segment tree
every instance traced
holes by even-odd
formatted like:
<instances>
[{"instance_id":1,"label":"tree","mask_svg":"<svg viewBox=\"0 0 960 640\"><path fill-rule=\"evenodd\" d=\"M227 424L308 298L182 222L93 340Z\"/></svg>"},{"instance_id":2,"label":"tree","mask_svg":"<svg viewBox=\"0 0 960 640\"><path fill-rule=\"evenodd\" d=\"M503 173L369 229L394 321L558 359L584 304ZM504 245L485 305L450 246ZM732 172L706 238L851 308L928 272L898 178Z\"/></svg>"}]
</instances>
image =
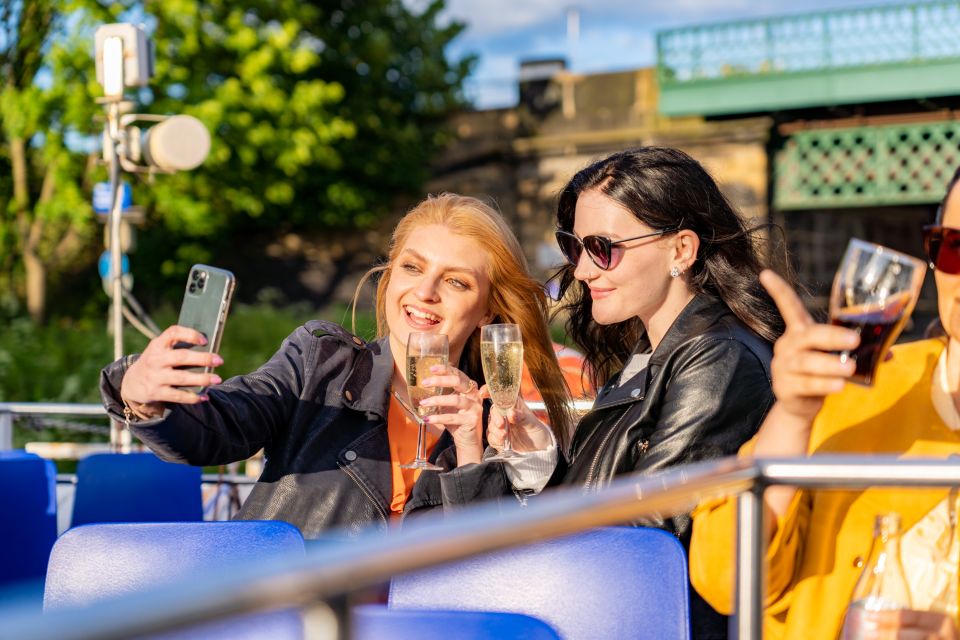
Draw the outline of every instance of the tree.
<instances>
[{"instance_id":1,"label":"tree","mask_svg":"<svg viewBox=\"0 0 960 640\"><path fill-rule=\"evenodd\" d=\"M95 107L92 84L87 80L91 64L88 42L64 34L63 25L68 7L61 0L22 0L0 4L0 127L0 165L8 172L0 183L0 243L3 257L0 284L8 295L26 296L28 313L37 321L44 317L48 274L65 269L85 249L92 234L91 208L85 195L93 169L93 157L70 151L66 141L72 135L90 129ZM53 34L61 35L54 42Z\"/></svg>"},{"instance_id":2,"label":"tree","mask_svg":"<svg viewBox=\"0 0 960 640\"><path fill-rule=\"evenodd\" d=\"M152 188L154 223L148 242L171 246L170 232L177 234L177 253L165 255L161 272L176 277L176 287L191 262L218 252L217 239L229 243L237 231L365 228L395 209L398 198L418 191L429 173L431 157L444 141L444 127L450 113L465 106L460 85L474 64L471 58L451 63L446 56L445 47L464 28L460 23L438 26L439 0L417 11L401 0L346 0L305 3L295 0L255 0L244 3L186 0L149 0L145 3L157 52L157 73L148 102L151 112L186 112L199 118L210 128L214 142L207 163L196 171L158 180Z\"/></svg>"},{"instance_id":3,"label":"tree","mask_svg":"<svg viewBox=\"0 0 960 640\"><path fill-rule=\"evenodd\" d=\"M17 249L4 258L8 289L25 290L31 314L38 319L43 313L44 283L73 260L85 246L92 261L92 216L88 202L93 169L81 137L93 133L98 89L92 74L93 24L101 21L144 21L156 47L156 74L149 88L135 92L141 112L196 115L209 128L214 142L206 163L196 171L156 178L148 187L135 186L135 200L148 208L147 243L139 267L174 279L177 286L190 263L208 259L228 245L235 231L366 227L390 211L400 197L418 190L429 171L430 158L444 139L444 124L450 112L463 106L461 86L473 60L448 61L444 49L463 27L456 22L442 27L437 20L444 2L436 0L418 9L401 0L327 0L311 3L294 0L129 0L125 3L89 0L17 0L4 6L0 66L8 80L0 101L3 134L0 167L8 160L11 180L0 179L0 199L12 194L0 231L0 243Z\"/></svg>"}]
</instances>

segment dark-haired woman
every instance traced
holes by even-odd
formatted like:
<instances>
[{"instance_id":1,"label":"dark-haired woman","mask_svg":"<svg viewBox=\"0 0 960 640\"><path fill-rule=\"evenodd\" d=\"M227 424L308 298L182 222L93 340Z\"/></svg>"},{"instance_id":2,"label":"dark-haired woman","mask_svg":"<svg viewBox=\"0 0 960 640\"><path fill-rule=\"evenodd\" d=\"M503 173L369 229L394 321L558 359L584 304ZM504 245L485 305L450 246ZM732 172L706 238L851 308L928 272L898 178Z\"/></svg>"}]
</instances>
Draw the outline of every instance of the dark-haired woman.
<instances>
[{"instance_id":1,"label":"dark-haired woman","mask_svg":"<svg viewBox=\"0 0 960 640\"><path fill-rule=\"evenodd\" d=\"M577 425L568 454L553 477L567 484L579 484L590 490L606 486L617 474L657 472L671 466L730 455L754 435L773 401L770 378L771 344L783 331L783 320L757 278L762 268L753 236L704 168L687 154L675 149L646 147L615 154L580 170L563 189L559 198L557 240L569 263L561 272L561 290L567 294L568 333L586 355L595 388L600 389L594 407ZM691 601L694 636L698 638L726 638L726 622L694 593ZM690 541L690 517L638 521L674 532L686 546ZM532 417L519 406L511 430L532 429ZM488 434L492 445L502 440L502 424L493 416Z\"/></svg>"}]
</instances>

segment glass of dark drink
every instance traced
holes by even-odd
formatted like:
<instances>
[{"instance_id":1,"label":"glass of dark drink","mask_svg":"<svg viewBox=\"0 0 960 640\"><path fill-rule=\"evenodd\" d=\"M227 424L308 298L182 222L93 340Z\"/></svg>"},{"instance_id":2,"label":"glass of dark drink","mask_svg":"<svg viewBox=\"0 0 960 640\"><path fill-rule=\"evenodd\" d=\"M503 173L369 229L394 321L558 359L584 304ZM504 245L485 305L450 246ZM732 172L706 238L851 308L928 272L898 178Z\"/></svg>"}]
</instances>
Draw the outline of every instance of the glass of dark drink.
<instances>
[{"instance_id":1,"label":"glass of dark drink","mask_svg":"<svg viewBox=\"0 0 960 640\"><path fill-rule=\"evenodd\" d=\"M842 359L851 358L856 362L856 370L850 380L868 386L872 384L879 364L890 347L898 337L917 300L927 267L921 260L885 247L852 238L834 279L830 299L830 318L832 324L854 329L861 335L858 348L840 353Z\"/></svg>"}]
</instances>

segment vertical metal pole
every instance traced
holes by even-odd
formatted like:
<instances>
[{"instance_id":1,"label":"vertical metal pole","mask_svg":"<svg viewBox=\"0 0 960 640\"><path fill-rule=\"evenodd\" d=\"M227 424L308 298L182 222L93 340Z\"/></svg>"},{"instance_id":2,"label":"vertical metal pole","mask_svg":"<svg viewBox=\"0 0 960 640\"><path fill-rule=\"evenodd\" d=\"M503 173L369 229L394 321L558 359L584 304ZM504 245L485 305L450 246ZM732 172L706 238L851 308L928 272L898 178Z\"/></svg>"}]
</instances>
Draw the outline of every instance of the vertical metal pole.
<instances>
[{"instance_id":1,"label":"vertical metal pole","mask_svg":"<svg viewBox=\"0 0 960 640\"><path fill-rule=\"evenodd\" d=\"M763 485L757 481L751 490L741 493L738 497L737 520L736 577L736 611L730 622L730 636L739 640L756 640L762 637L762 626L764 603L766 588L764 559L766 543L763 522L764 511L763 494Z\"/></svg>"},{"instance_id":2,"label":"vertical metal pole","mask_svg":"<svg viewBox=\"0 0 960 640\"><path fill-rule=\"evenodd\" d=\"M7 411L0 411L0 451L5 451L13 449L13 416L11 412Z\"/></svg>"},{"instance_id":3,"label":"vertical metal pole","mask_svg":"<svg viewBox=\"0 0 960 640\"><path fill-rule=\"evenodd\" d=\"M108 220L108 229L110 241L110 278L112 298L110 327L113 333L113 356L115 360L123 356L123 326L122 303L123 292L122 281L121 224L122 206L121 171L118 147L121 143L120 136L120 103L122 97L107 104L107 120L105 126L104 144L108 146L108 159L112 200ZM122 423L111 421L110 442L113 450L118 451L122 448L124 432Z\"/></svg>"},{"instance_id":4,"label":"vertical metal pole","mask_svg":"<svg viewBox=\"0 0 960 640\"><path fill-rule=\"evenodd\" d=\"M107 126L109 143L109 166L112 201L108 219L110 243L110 276L112 296L111 320L114 342L114 359L119 359L123 354L122 281L122 261L120 233L121 224L122 198L119 156L119 102L110 102L108 106Z\"/></svg>"}]
</instances>

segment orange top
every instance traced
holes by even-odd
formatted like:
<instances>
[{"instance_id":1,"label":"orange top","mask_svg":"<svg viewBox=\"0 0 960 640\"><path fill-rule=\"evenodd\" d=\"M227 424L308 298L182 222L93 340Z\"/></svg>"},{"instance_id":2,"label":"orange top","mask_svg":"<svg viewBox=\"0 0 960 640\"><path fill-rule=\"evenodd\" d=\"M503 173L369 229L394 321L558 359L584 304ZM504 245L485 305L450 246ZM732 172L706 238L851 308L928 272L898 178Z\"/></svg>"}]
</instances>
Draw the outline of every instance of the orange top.
<instances>
[{"instance_id":1,"label":"orange top","mask_svg":"<svg viewBox=\"0 0 960 640\"><path fill-rule=\"evenodd\" d=\"M402 469L399 465L409 463L415 459L417 451L418 424L391 393L387 419L388 437L392 474L392 493L390 509L392 515L398 516L402 513L404 506L421 471L420 469ZM439 436L431 433L430 429L425 429L426 448L427 456L439 440Z\"/></svg>"}]
</instances>

